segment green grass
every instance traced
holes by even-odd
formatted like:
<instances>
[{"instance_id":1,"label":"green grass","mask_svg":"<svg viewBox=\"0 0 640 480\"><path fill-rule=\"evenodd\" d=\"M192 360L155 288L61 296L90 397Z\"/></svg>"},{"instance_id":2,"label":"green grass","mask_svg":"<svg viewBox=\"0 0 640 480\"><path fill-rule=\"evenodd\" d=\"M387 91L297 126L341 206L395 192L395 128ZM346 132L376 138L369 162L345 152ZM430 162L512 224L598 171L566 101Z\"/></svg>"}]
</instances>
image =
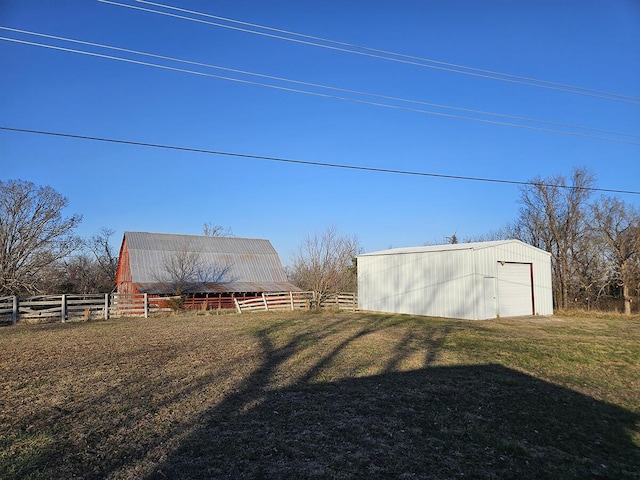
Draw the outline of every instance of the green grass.
<instances>
[{"instance_id":1,"label":"green grass","mask_svg":"<svg viewBox=\"0 0 640 480\"><path fill-rule=\"evenodd\" d=\"M505 478L531 479L640 478L640 318L571 316L475 322L392 315L293 312L226 316L178 316L0 328L0 478L199 478L393 479Z\"/></svg>"}]
</instances>

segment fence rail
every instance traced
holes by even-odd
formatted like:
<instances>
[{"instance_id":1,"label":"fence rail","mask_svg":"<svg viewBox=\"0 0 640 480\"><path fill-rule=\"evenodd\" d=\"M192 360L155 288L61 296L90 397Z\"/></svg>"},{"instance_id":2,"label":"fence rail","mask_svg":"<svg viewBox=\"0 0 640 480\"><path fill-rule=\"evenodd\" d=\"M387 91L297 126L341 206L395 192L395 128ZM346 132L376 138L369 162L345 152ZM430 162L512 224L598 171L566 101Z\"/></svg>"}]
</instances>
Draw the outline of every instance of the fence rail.
<instances>
[{"instance_id":1,"label":"fence rail","mask_svg":"<svg viewBox=\"0 0 640 480\"><path fill-rule=\"evenodd\" d=\"M331 294L323 297L318 301L318 295L313 292L288 292L284 293L263 294L258 298L243 300L235 299L236 308L239 313L258 311L285 310L308 309L315 307L333 309L357 311L357 296L352 293Z\"/></svg>"},{"instance_id":2,"label":"fence rail","mask_svg":"<svg viewBox=\"0 0 640 480\"><path fill-rule=\"evenodd\" d=\"M353 293L339 293L337 294L332 294L327 296L321 300L320 305L321 308L344 310L353 311L358 311L358 302L357 295Z\"/></svg>"},{"instance_id":3,"label":"fence rail","mask_svg":"<svg viewBox=\"0 0 640 480\"><path fill-rule=\"evenodd\" d=\"M263 293L261 297L244 300L234 299L238 313L242 313L255 311L276 310L290 310L310 308L313 300L313 292L286 292L284 293Z\"/></svg>"},{"instance_id":4,"label":"fence rail","mask_svg":"<svg viewBox=\"0 0 640 480\"><path fill-rule=\"evenodd\" d=\"M13 296L5 296L0 298L0 318L5 318L10 317L14 324L17 320L17 303L16 305L17 298Z\"/></svg>"},{"instance_id":5,"label":"fence rail","mask_svg":"<svg viewBox=\"0 0 640 480\"><path fill-rule=\"evenodd\" d=\"M73 319L92 319L129 316L144 316L145 318L154 313L169 312L168 301L173 297L150 297L146 294L66 294L62 295L44 295L22 298L14 296L0 297L0 320L15 323L20 319L47 321L65 321ZM185 306L193 308L208 308L210 303L215 302L215 308L235 308L240 313L270 310L292 310L309 309L317 307L353 311L357 310L357 296L353 294L333 294L318 299L318 295L313 292L285 292L283 293L267 293L255 298L228 298L223 302L218 298L208 299L206 303L199 302L192 305L185 301Z\"/></svg>"},{"instance_id":6,"label":"fence rail","mask_svg":"<svg viewBox=\"0 0 640 480\"><path fill-rule=\"evenodd\" d=\"M14 296L0 297L0 319L11 319L12 323L16 323L20 319L50 321L57 319L63 322L73 319L92 320L90 319L130 316L147 316L152 313L171 311L160 304L154 298L150 298L145 294L137 294L133 295L125 294L65 294L63 295L45 295L22 298Z\"/></svg>"}]
</instances>

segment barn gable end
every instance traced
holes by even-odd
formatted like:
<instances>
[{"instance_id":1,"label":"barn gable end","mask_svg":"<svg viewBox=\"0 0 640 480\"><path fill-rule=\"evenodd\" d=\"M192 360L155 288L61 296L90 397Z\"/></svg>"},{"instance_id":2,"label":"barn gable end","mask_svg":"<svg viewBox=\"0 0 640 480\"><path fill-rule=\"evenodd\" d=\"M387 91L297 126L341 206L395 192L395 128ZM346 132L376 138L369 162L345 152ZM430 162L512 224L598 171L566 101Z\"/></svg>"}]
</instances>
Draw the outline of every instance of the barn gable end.
<instances>
[{"instance_id":1,"label":"barn gable end","mask_svg":"<svg viewBox=\"0 0 640 480\"><path fill-rule=\"evenodd\" d=\"M135 291L132 278L131 271L129 254L126 236L125 233L119 255L116 273L116 284L118 293L128 294L141 293Z\"/></svg>"}]
</instances>

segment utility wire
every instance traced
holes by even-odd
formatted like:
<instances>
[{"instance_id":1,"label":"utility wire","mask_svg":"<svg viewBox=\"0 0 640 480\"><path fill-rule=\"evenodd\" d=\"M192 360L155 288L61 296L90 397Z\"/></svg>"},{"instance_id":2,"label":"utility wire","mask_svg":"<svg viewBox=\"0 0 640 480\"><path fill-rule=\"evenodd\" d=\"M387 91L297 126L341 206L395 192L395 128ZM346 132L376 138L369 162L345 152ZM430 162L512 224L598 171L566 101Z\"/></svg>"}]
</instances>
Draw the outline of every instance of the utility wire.
<instances>
[{"instance_id":1,"label":"utility wire","mask_svg":"<svg viewBox=\"0 0 640 480\"><path fill-rule=\"evenodd\" d=\"M353 170L380 173L459 180L504 184L524 186L550 187L574 190L581 190L597 192L636 195L640 195L640 191L586 187L577 187L532 181L524 181L442 174L383 168L334 163L310 161L277 157L214 150L153 143L83 135L49 131L0 126L0 130L76 139L161 149L194 153L223 156L273 162Z\"/></svg>"},{"instance_id":2,"label":"utility wire","mask_svg":"<svg viewBox=\"0 0 640 480\"><path fill-rule=\"evenodd\" d=\"M309 40L303 40L234 26L156 10L107 0L98 0L99 2L112 5L204 24L287 41L351 54L422 67L493 80L558 91L636 105L640 105L640 98L544 80L510 74L439 61L383 50L298 33L226 18L158 3L141 0L133 0L137 2L199 16L220 20L300 37ZM321 44L311 40L319 40L333 45ZM363 50L358 52L355 48Z\"/></svg>"},{"instance_id":3,"label":"utility wire","mask_svg":"<svg viewBox=\"0 0 640 480\"><path fill-rule=\"evenodd\" d=\"M148 62L80 50L5 37L0 37L1 40L17 43L101 58L157 68L166 70L235 82L244 84L255 85L278 90L309 95L317 97L326 98L398 110L437 116L448 118L472 121L495 125L513 127L542 132L560 134L639 146L640 143L621 139L611 138L583 133L558 130L553 129L486 119L420 109L364 100L355 98L351 98L281 86L207 73ZM631 135L629 134L616 134L620 135Z\"/></svg>"},{"instance_id":4,"label":"utility wire","mask_svg":"<svg viewBox=\"0 0 640 480\"><path fill-rule=\"evenodd\" d=\"M250 76L311 87L371 97L400 102L465 112L527 122L594 132L640 139L640 135L630 134L572 124L530 118L448 105L422 101L349 89L302 81L242 70L183 59L102 44L30 31L1 26L0 29L16 33L29 35L111 50L196 66L210 68Z\"/></svg>"},{"instance_id":5,"label":"utility wire","mask_svg":"<svg viewBox=\"0 0 640 480\"><path fill-rule=\"evenodd\" d=\"M309 39L347 47L355 48L367 51L439 65L509 78L533 82L546 85L565 88L595 94L614 97L621 99L631 100L635 103L640 102L640 97L629 96L567 84L529 77L494 71L426 58L380 49L314 36L276 28L237 20L233 19L180 8L173 6L145 0L133 0L133 1L154 6L215 19L237 24ZM98 0L104 3L110 3L103 0ZM464 74L466 72L454 72ZM499 77L495 80L501 80Z\"/></svg>"}]
</instances>

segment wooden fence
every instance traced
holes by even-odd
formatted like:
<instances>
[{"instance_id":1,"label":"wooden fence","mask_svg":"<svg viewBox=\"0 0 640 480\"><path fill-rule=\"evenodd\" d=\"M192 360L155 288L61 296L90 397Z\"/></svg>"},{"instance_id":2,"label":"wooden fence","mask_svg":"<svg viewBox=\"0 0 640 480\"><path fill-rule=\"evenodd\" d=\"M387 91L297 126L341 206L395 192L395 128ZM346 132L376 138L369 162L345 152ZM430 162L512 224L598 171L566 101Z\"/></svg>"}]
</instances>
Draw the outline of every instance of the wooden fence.
<instances>
[{"instance_id":1,"label":"wooden fence","mask_svg":"<svg viewBox=\"0 0 640 480\"><path fill-rule=\"evenodd\" d=\"M310 308L313 296L312 292L286 292L284 293L263 293L261 297L243 300L234 299L238 313L242 313L255 311L276 310L290 310Z\"/></svg>"},{"instance_id":2,"label":"wooden fence","mask_svg":"<svg viewBox=\"0 0 640 480\"><path fill-rule=\"evenodd\" d=\"M357 296L352 293L331 294L322 298L318 302L317 295L313 292L289 292L285 293L263 294L257 298L242 300L235 299L236 309L240 313L259 311L310 309L315 307L354 311L357 311Z\"/></svg>"},{"instance_id":3,"label":"wooden fence","mask_svg":"<svg viewBox=\"0 0 640 480\"><path fill-rule=\"evenodd\" d=\"M352 293L338 293L336 294L331 294L322 299L320 303L320 308L330 309L334 309L352 311L358 311L358 299L356 294Z\"/></svg>"},{"instance_id":4,"label":"wooden fence","mask_svg":"<svg viewBox=\"0 0 640 480\"><path fill-rule=\"evenodd\" d=\"M12 323L16 323L20 319L35 321L50 321L59 320L63 322L73 319L91 320L92 319L128 316L147 316L152 313L171 311L160 304L154 298L150 298L145 294L66 294L64 295L46 295L21 298L14 296L0 297L0 319L11 319Z\"/></svg>"},{"instance_id":5,"label":"wooden fence","mask_svg":"<svg viewBox=\"0 0 640 480\"><path fill-rule=\"evenodd\" d=\"M186 298L183 305L185 309L200 310L236 310L236 306L234 301L235 297L239 300L245 300L251 298L256 298L253 296L247 297L246 295L238 296L217 295L213 294L211 296Z\"/></svg>"},{"instance_id":6,"label":"wooden fence","mask_svg":"<svg viewBox=\"0 0 640 480\"><path fill-rule=\"evenodd\" d=\"M146 294L65 294L63 295L45 295L22 298L14 296L0 297L0 321L10 321L14 323L22 319L30 321L58 321L65 322L72 319L88 320L97 319L107 319L111 317L142 316L146 318L151 314L172 311L168 306L168 297L150 297ZM357 296L353 294L334 294L318 299L314 292L287 292L264 294L256 298L228 298L223 305L220 299L208 299L206 304L188 305L192 308L209 308L209 302L218 302L213 305L218 308L234 308L240 313L255 311L311 309L317 307L353 311L357 311Z\"/></svg>"}]
</instances>

